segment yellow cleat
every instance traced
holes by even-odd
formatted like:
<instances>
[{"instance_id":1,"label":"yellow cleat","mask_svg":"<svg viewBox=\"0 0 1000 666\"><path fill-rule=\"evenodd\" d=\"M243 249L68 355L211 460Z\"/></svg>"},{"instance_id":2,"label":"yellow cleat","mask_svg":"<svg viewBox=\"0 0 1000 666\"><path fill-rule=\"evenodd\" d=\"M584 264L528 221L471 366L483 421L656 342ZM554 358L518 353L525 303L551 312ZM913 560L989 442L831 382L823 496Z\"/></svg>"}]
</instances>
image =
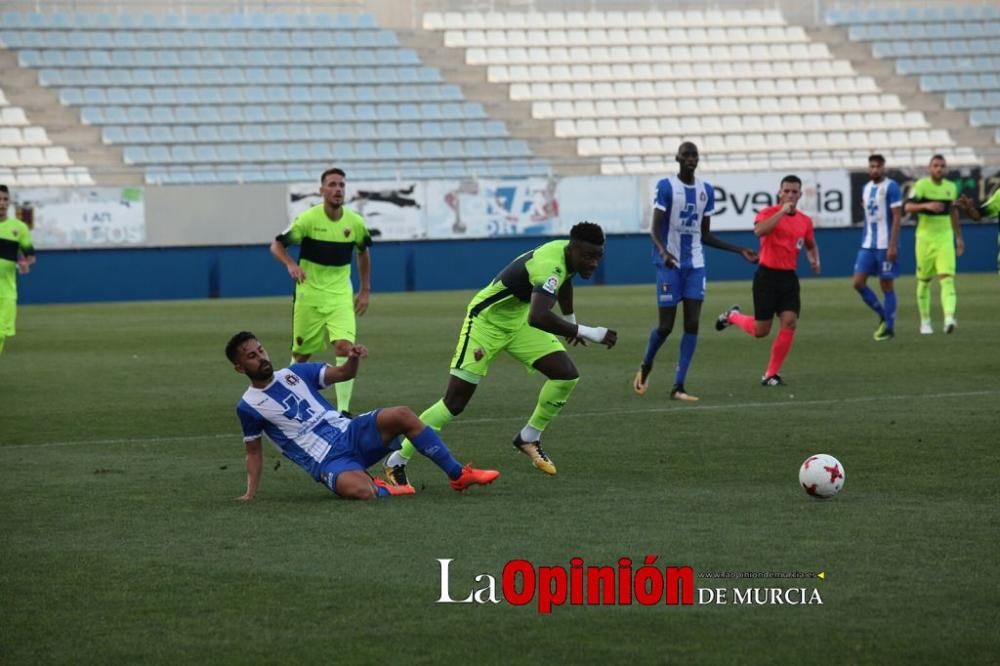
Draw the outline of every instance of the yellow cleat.
<instances>
[{"instance_id":1,"label":"yellow cleat","mask_svg":"<svg viewBox=\"0 0 1000 666\"><path fill-rule=\"evenodd\" d=\"M687 401L699 401L698 397L688 394L683 385L675 385L671 391L670 396L670 400Z\"/></svg>"},{"instance_id":2,"label":"yellow cleat","mask_svg":"<svg viewBox=\"0 0 1000 666\"><path fill-rule=\"evenodd\" d=\"M636 394L641 396L646 393L648 386L648 372L646 377L644 377L643 369L641 366L636 373L633 382L633 389Z\"/></svg>"},{"instance_id":3,"label":"yellow cleat","mask_svg":"<svg viewBox=\"0 0 1000 666\"><path fill-rule=\"evenodd\" d=\"M539 441L525 442L518 432L513 441L513 447L531 458L533 466L549 475L556 475L557 471L555 466L541 447Z\"/></svg>"}]
</instances>

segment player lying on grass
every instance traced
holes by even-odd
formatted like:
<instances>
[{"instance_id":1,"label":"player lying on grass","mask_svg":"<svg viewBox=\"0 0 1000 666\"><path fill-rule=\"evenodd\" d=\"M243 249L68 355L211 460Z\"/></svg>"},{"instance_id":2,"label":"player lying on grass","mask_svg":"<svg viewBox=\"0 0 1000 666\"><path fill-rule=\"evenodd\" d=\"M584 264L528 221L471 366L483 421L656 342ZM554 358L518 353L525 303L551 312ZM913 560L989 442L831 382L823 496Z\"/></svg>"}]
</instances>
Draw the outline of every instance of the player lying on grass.
<instances>
[{"instance_id":1,"label":"player lying on grass","mask_svg":"<svg viewBox=\"0 0 1000 666\"><path fill-rule=\"evenodd\" d=\"M413 486L394 486L370 476L365 469L400 447L400 436L406 436L418 451L429 458L447 474L452 488L461 492L472 485L487 485L500 476L498 471L478 469L458 463L434 430L428 427L406 406L380 408L348 420L335 410L319 391L337 382L354 379L361 359L367 357L367 350L361 345L351 346L347 363L336 367L323 363L298 363L275 372L266 351L253 333L243 331L233 336L226 345L226 356L238 372L247 376L251 384L237 406L237 414L242 426L246 448L247 490L238 500L251 501L257 493L263 466L262 437L265 433L283 454L340 497L350 499L374 499L382 496L415 494Z\"/></svg>"}]
</instances>

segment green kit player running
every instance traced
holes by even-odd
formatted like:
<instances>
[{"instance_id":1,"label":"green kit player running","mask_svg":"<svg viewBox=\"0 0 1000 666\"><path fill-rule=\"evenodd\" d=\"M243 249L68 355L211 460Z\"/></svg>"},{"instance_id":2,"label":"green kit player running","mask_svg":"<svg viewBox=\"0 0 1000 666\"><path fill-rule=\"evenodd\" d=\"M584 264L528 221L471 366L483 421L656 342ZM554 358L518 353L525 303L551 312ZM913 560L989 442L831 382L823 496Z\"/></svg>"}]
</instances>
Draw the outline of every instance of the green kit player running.
<instances>
[{"instance_id":1,"label":"green kit player running","mask_svg":"<svg viewBox=\"0 0 1000 666\"><path fill-rule=\"evenodd\" d=\"M946 333L952 333L957 326L955 316L957 300L954 278L956 271L956 257L964 254L964 243L959 222L959 209L954 204L958 198L957 187L953 182L943 179L947 164L942 155L933 155L928 166L929 177L919 179L910 191L910 199L904 206L906 213L918 213L915 250L916 258L917 302L921 321L920 334L932 334L930 282L936 274L939 280L941 305L944 317L944 328Z\"/></svg>"},{"instance_id":2,"label":"green kit player running","mask_svg":"<svg viewBox=\"0 0 1000 666\"><path fill-rule=\"evenodd\" d=\"M540 447L541 434L562 409L579 379L579 373L557 336L563 336L576 345L588 341L614 347L618 333L605 327L591 327L575 323L572 278L577 273L586 280L594 273L604 254L604 233L598 224L582 222L571 228L570 239L548 242L520 256L504 268L495 279L472 299L460 332L457 349L451 363L450 377L445 396L419 415L423 422L439 430L463 411L495 358L504 350L528 368L539 371L547 378L539 394L536 407L527 424L514 438L513 446L530 457L535 467L550 475L556 475L556 467ZM398 486L407 484L405 465L414 452L412 445L404 439L403 448L386 459L386 477ZM558 316L552 310L557 300L564 316Z\"/></svg>"},{"instance_id":3,"label":"green kit player running","mask_svg":"<svg viewBox=\"0 0 1000 666\"><path fill-rule=\"evenodd\" d=\"M356 338L356 316L364 316L369 304L371 267L370 256L371 236L361 215L343 206L345 193L345 172L333 167L321 175L321 192L324 202L303 212L270 245L271 254L285 266L290 276L296 283L293 311L293 335L292 352L295 362L302 363L325 348L327 338L334 346L337 366L345 364ZM335 384L338 411L350 418L350 401L353 389L353 380ZM357 249L360 289L355 297L351 280L351 259ZM302 245L298 263L286 252L287 245Z\"/></svg>"},{"instance_id":4,"label":"green kit player running","mask_svg":"<svg viewBox=\"0 0 1000 666\"><path fill-rule=\"evenodd\" d=\"M35 253L29 228L24 222L12 216L8 217L10 202L9 190L6 185L0 185L0 355L3 351L6 338L15 336L16 330L17 280L16 273L27 274L35 260Z\"/></svg>"}]
</instances>

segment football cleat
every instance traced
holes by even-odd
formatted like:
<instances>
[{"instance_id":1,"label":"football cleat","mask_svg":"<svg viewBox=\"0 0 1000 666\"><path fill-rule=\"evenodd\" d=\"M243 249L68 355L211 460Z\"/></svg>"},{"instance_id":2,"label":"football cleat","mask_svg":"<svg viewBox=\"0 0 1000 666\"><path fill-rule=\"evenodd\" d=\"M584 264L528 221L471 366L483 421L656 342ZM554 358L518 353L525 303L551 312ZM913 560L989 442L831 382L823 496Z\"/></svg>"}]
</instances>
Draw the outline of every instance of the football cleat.
<instances>
[{"instance_id":1,"label":"football cleat","mask_svg":"<svg viewBox=\"0 0 1000 666\"><path fill-rule=\"evenodd\" d=\"M513 441L514 448L525 454L532 460L532 464L538 469L543 472L550 475L556 475L557 471L555 466L542 449L539 441L525 442L518 432Z\"/></svg>"},{"instance_id":2,"label":"football cleat","mask_svg":"<svg viewBox=\"0 0 1000 666\"><path fill-rule=\"evenodd\" d=\"M416 493L415 488L411 485L404 485L398 486L390 484L384 480L379 478L373 478L373 482L377 487L386 489L391 496L413 495Z\"/></svg>"},{"instance_id":3,"label":"football cleat","mask_svg":"<svg viewBox=\"0 0 1000 666\"><path fill-rule=\"evenodd\" d=\"M644 366L640 366L635 375L633 382L633 390L638 395L644 395L648 387L648 375L651 369L648 369Z\"/></svg>"},{"instance_id":4,"label":"football cleat","mask_svg":"<svg viewBox=\"0 0 1000 666\"><path fill-rule=\"evenodd\" d=\"M785 385L785 383L779 374L773 374L775 375L766 376L762 378L761 383L762 386L778 386Z\"/></svg>"},{"instance_id":5,"label":"football cleat","mask_svg":"<svg viewBox=\"0 0 1000 666\"><path fill-rule=\"evenodd\" d=\"M342 417L348 419L352 420L355 418L353 413L349 411L343 410L345 411L340 411L338 410Z\"/></svg>"},{"instance_id":6,"label":"football cleat","mask_svg":"<svg viewBox=\"0 0 1000 666\"><path fill-rule=\"evenodd\" d=\"M389 483L395 486L403 486L410 485L407 478L406 469L406 465L398 465L394 466L384 465L383 468L384 476Z\"/></svg>"},{"instance_id":7,"label":"football cleat","mask_svg":"<svg viewBox=\"0 0 1000 666\"><path fill-rule=\"evenodd\" d=\"M929 335L934 333L933 328L931 323L928 319L928 321L922 321L920 325L920 334L925 335Z\"/></svg>"},{"instance_id":8,"label":"football cleat","mask_svg":"<svg viewBox=\"0 0 1000 666\"><path fill-rule=\"evenodd\" d=\"M687 401L698 401L699 398L687 393L683 385L684 384L675 384L672 389L670 395L670 400Z\"/></svg>"},{"instance_id":9,"label":"football cleat","mask_svg":"<svg viewBox=\"0 0 1000 666\"><path fill-rule=\"evenodd\" d=\"M949 317L944 320L944 326L946 334L951 334L956 330L957 326L957 321L953 317Z\"/></svg>"},{"instance_id":10,"label":"football cleat","mask_svg":"<svg viewBox=\"0 0 1000 666\"><path fill-rule=\"evenodd\" d=\"M717 331L721 331L730 326L729 316L734 312L740 312L741 310L739 305L733 305L730 309L720 314L716 320L715 327Z\"/></svg>"},{"instance_id":11,"label":"football cleat","mask_svg":"<svg viewBox=\"0 0 1000 666\"><path fill-rule=\"evenodd\" d=\"M894 336L894 331L890 328L888 328L884 319L874 333L873 338L876 341L883 341L892 339Z\"/></svg>"},{"instance_id":12,"label":"football cleat","mask_svg":"<svg viewBox=\"0 0 1000 666\"><path fill-rule=\"evenodd\" d=\"M450 484L453 489L457 491L463 491L473 485L487 485L493 482L501 474L495 470L487 470L474 468L468 464L463 467L461 475L456 479L451 480Z\"/></svg>"}]
</instances>

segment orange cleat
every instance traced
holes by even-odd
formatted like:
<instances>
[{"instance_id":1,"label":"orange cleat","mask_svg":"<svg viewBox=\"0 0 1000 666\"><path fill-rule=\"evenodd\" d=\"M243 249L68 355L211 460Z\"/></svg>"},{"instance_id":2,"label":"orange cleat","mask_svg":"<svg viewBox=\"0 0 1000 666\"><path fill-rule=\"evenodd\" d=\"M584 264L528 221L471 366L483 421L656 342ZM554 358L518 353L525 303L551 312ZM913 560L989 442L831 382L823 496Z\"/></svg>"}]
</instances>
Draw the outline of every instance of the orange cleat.
<instances>
[{"instance_id":1,"label":"orange cleat","mask_svg":"<svg viewBox=\"0 0 1000 666\"><path fill-rule=\"evenodd\" d=\"M451 480L450 484L453 489L457 491L463 491L473 485L487 485L493 482L501 474L495 470L486 470L474 468L468 464L463 467L462 473L459 478Z\"/></svg>"},{"instance_id":2,"label":"orange cleat","mask_svg":"<svg viewBox=\"0 0 1000 666\"><path fill-rule=\"evenodd\" d=\"M386 489L391 496L412 495L416 493L415 488L411 485L392 485L380 478L373 478L373 482L377 487Z\"/></svg>"}]
</instances>

